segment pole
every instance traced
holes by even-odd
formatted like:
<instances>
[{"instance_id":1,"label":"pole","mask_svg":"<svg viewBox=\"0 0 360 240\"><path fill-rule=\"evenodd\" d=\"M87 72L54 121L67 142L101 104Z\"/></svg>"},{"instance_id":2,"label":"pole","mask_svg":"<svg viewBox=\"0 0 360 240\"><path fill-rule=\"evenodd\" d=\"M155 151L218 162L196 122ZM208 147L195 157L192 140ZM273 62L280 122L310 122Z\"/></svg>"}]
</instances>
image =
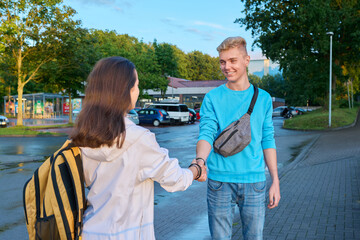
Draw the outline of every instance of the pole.
<instances>
[{"instance_id":1,"label":"pole","mask_svg":"<svg viewBox=\"0 0 360 240\"><path fill-rule=\"evenodd\" d=\"M349 86L350 84L348 79L347 84L348 98L348 102L349 110L351 108L350 99L350 95Z\"/></svg>"},{"instance_id":2,"label":"pole","mask_svg":"<svg viewBox=\"0 0 360 240\"><path fill-rule=\"evenodd\" d=\"M353 104L354 99L353 94L353 79L351 79L351 88L352 102L352 109L354 107Z\"/></svg>"},{"instance_id":3,"label":"pole","mask_svg":"<svg viewBox=\"0 0 360 240\"><path fill-rule=\"evenodd\" d=\"M332 96L332 40L333 32L327 32L328 35L330 35L330 62L329 79L329 129L331 126L331 112Z\"/></svg>"}]
</instances>

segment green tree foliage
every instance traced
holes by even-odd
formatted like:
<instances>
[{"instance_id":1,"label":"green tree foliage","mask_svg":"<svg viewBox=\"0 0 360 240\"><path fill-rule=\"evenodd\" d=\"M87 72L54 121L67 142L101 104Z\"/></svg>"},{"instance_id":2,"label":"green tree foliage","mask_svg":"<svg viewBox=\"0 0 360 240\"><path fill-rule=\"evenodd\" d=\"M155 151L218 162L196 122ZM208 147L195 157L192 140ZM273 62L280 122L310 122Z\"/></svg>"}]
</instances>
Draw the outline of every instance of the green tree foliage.
<instances>
[{"instance_id":1,"label":"green tree foliage","mask_svg":"<svg viewBox=\"0 0 360 240\"><path fill-rule=\"evenodd\" d=\"M286 92L285 83L283 78L281 74L276 74L275 76L269 75L265 75L261 78L255 75L249 74L249 81L254 85L268 92L272 97L276 97L283 98L286 96Z\"/></svg>"},{"instance_id":2,"label":"green tree foliage","mask_svg":"<svg viewBox=\"0 0 360 240\"><path fill-rule=\"evenodd\" d=\"M0 95L3 96L17 93L20 99L24 93L43 92L62 92L71 98L84 90L84 81L94 64L101 58L113 56L122 56L132 61L136 66L140 81L140 98L148 97L146 93L147 89L158 90L165 94L168 84L168 76L183 78L191 80L203 80L224 79L219 67L218 59L197 51L186 54L174 45L166 43L146 43L126 34L118 34L114 31L105 31L93 29L89 30L80 28L80 22L72 20L76 12L69 7L63 5L62 0L22 0L16 1L6 0L0 2ZM18 125L22 125L22 105L19 104Z\"/></svg>"},{"instance_id":3,"label":"green tree foliage","mask_svg":"<svg viewBox=\"0 0 360 240\"><path fill-rule=\"evenodd\" d=\"M178 67L178 63L173 46L167 43L164 43L158 44L156 40L155 40L153 44L155 50L156 60L161 70L161 74L164 76L178 76L178 70L177 72Z\"/></svg>"},{"instance_id":4,"label":"green tree foliage","mask_svg":"<svg viewBox=\"0 0 360 240\"><path fill-rule=\"evenodd\" d=\"M72 98L77 97L80 93L84 93L85 87L85 82L88 75L97 58L98 53L96 53L92 47L93 40L87 30L75 26L73 29L68 29L68 35L63 38L61 47L58 49L58 53L55 59L45 65L40 72L41 81L44 85L45 92L51 92L56 93L61 92L69 97L69 101L70 103ZM72 114L69 114L69 122L72 123ZM70 104L70 113L72 113L72 103Z\"/></svg>"},{"instance_id":5,"label":"green tree foliage","mask_svg":"<svg viewBox=\"0 0 360 240\"><path fill-rule=\"evenodd\" d=\"M160 63L158 61L158 57L156 53L156 48L151 44L146 44L141 41L141 42L135 44L136 54L128 58L136 65L136 67L139 77L140 85L139 83L140 95L141 98L149 98L145 91L146 90L151 89L157 91L165 92L168 86L168 82L165 71L169 71L170 67L164 62ZM161 64L164 68L162 70Z\"/></svg>"},{"instance_id":6,"label":"green tree foliage","mask_svg":"<svg viewBox=\"0 0 360 240\"><path fill-rule=\"evenodd\" d=\"M359 62L360 54L360 7L360 2L356 0L320 0L304 1L266 0L262 1L252 0L242 0L245 4L244 12L246 16L235 21L252 30L252 35L256 37L254 44L262 49L264 55L273 61L279 62L287 87L286 101L292 104L306 104L307 99L313 104L323 104L327 96L329 75L329 37L326 32L334 32L333 41L333 89L336 89L336 83L342 84L346 79L343 74L341 68L350 64Z\"/></svg>"},{"instance_id":7,"label":"green tree foliage","mask_svg":"<svg viewBox=\"0 0 360 240\"><path fill-rule=\"evenodd\" d=\"M187 54L182 51L182 50L178 48L174 45L172 45L174 55L177 61L177 75L173 76L176 77L186 79L191 79L189 78L188 77L188 66L190 65L188 60L187 58Z\"/></svg>"},{"instance_id":8,"label":"green tree foliage","mask_svg":"<svg viewBox=\"0 0 360 240\"><path fill-rule=\"evenodd\" d=\"M16 1L8 0L3 0L0 4L0 12L1 48L4 54L11 57L15 65L8 69L17 79L17 88L18 98L22 99L24 88L28 82L35 79L41 67L46 63L55 58L58 48L61 46L63 37L67 35L67 29L72 26L79 23L72 20L75 11L71 7L61 6L62 0L20 0ZM18 104L18 114L17 125L23 125L22 112L22 104Z\"/></svg>"},{"instance_id":9,"label":"green tree foliage","mask_svg":"<svg viewBox=\"0 0 360 240\"><path fill-rule=\"evenodd\" d=\"M261 83L261 78L259 76L252 74L248 74L248 78L251 84L256 85L254 86L260 87Z\"/></svg>"},{"instance_id":10,"label":"green tree foliage","mask_svg":"<svg viewBox=\"0 0 360 240\"><path fill-rule=\"evenodd\" d=\"M203 54L202 52L198 51L194 51L187 54L188 64L188 73L187 78L193 80L220 80L225 78L221 72L218 58L211 57L211 56L207 54Z\"/></svg>"}]
</instances>

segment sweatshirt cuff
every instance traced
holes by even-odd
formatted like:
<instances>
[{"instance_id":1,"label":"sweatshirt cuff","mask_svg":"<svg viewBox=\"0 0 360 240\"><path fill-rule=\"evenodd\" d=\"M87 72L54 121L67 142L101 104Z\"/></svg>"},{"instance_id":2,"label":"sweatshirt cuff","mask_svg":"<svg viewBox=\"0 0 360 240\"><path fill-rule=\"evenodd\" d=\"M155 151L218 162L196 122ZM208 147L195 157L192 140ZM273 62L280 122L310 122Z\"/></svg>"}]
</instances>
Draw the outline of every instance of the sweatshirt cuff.
<instances>
[{"instance_id":1,"label":"sweatshirt cuff","mask_svg":"<svg viewBox=\"0 0 360 240\"><path fill-rule=\"evenodd\" d=\"M199 143L200 140L204 140L208 142L211 146L213 145L213 141L215 141L211 138L206 136L199 136L198 141Z\"/></svg>"},{"instance_id":2,"label":"sweatshirt cuff","mask_svg":"<svg viewBox=\"0 0 360 240\"><path fill-rule=\"evenodd\" d=\"M269 141L265 142L262 142L262 147L264 149L262 150L267 149L271 148L276 149L276 146L275 141Z\"/></svg>"}]
</instances>

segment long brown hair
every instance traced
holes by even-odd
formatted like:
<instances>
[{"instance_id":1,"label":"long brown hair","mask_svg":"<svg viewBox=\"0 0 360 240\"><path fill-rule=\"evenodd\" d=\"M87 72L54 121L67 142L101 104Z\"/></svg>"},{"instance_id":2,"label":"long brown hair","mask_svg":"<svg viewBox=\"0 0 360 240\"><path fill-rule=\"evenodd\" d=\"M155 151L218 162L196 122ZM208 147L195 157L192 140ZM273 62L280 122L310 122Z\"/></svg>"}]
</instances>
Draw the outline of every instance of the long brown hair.
<instances>
[{"instance_id":1,"label":"long brown hair","mask_svg":"<svg viewBox=\"0 0 360 240\"><path fill-rule=\"evenodd\" d=\"M102 144L111 147L117 139L117 147L121 148L125 138L125 116L131 105L131 100L130 91L136 81L135 68L134 64L125 58L119 57L110 57L99 60L89 75L87 80L88 84L85 93L85 97L82 109L77 119L76 124L70 136L74 145L81 147L99 148Z\"/></svg>"}]
</instances>

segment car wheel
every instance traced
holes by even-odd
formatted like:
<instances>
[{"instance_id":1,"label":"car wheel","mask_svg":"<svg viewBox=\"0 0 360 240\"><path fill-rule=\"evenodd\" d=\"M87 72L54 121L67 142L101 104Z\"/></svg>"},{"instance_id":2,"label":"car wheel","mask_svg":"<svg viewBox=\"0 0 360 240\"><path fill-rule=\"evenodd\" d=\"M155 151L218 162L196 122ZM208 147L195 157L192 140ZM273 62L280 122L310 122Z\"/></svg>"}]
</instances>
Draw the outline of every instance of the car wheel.
<instances>
[{"instance_id":1,"label":"car wheel","mask_svg":"<svg viewBox=\"0 0 360 240\"><path fill-rule=\"evenodd\" d=\"M160 125L160 121L156 119L153 121L153 126L158 127Z\"/></svg>"}]
</instances>

